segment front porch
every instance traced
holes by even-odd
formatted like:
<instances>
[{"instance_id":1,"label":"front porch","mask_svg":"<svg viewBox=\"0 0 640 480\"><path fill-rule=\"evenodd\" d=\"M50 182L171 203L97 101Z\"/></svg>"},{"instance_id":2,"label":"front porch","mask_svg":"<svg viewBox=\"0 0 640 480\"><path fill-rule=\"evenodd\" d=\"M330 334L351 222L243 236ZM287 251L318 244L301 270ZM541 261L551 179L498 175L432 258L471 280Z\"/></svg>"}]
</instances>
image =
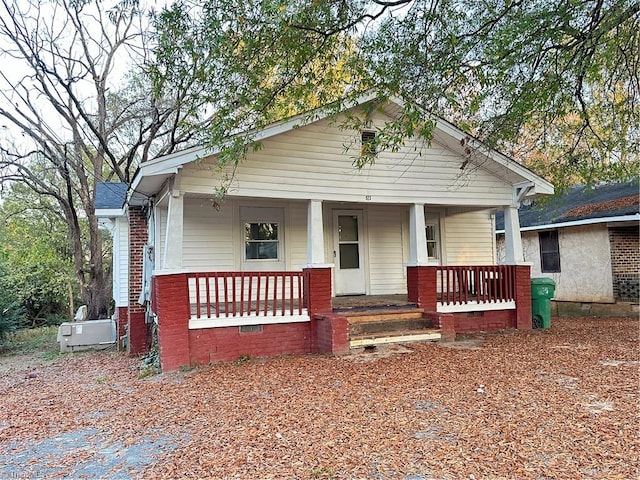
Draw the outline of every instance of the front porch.
<instances>
[{"instance_id":1,"label":"front porch","mask_svg":"<svg viewBox=\"0 0 640 480\"><path fill-rule=\"evenodd\" d=\"M163 370L170 370L186 365L235 360L241 355L266 356L285 354L322 353L340 354L348 352L350 348L384 343L454 339L457 333L512 328L531 328L529 266L435 266L407 267L407 294L367 295L332 297L332 273L330 267L310 268L295 272L224 272L168 273L154 276L154 309L159 319L159 339Z\"/></svg>"}]
</instances>

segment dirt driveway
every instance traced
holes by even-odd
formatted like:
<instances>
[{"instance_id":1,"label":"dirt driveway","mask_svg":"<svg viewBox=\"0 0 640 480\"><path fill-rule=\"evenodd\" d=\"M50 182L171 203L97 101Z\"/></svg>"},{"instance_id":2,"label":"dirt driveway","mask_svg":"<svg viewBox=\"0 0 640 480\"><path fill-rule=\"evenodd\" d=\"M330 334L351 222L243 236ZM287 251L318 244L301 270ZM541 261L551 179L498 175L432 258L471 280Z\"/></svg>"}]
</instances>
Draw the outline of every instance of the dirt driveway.
<instances>
[{"instance_id":1,"label":"dirt driveway","mask_svg":"<svg viewBox=\"0 0 640 480\"><path fill-rule=\"evenodd\" d=\"M0 359L0 478L67 478L366 479L637 479L639 474L638 350L639 322L634 319L554 319L551 330L486 335L450 345L432 343L414 344L339 358L315 356L257 359L138 379L137 361L115 352L65 355L52 363L25 366L14 359Z\"/></svg>"}]
</instances>

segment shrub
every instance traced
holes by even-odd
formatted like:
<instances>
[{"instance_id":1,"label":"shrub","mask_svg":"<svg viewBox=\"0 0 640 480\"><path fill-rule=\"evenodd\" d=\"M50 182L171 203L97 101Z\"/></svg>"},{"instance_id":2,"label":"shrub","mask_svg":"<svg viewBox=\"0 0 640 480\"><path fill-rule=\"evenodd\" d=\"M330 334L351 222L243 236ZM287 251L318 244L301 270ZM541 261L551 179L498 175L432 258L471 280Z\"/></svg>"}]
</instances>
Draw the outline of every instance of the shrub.
<instances>
[{"instance_id":1,"label":"shrub","mask_svg":"<svg viewBox=\"0 0 640 480\"><path fill-rule=\"evenodd\" d=\"M8 334L16 330L16 328L24 322L25 312L23 307L16 301L6 301L6 299L0 298L0 340L4 340Z\"/></svg>"}]
</instances>

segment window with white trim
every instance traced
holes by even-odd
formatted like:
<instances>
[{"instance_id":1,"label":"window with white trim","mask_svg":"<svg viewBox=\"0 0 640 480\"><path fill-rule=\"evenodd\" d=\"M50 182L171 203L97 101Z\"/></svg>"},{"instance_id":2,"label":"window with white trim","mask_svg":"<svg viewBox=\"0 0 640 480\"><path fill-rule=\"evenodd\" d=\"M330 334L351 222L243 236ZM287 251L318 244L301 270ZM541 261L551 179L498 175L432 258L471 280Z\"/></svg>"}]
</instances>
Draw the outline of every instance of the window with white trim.
<instances>
[{"instance_id":1,"label":"window with white trim","mask_svg":"<svg viewBox=\"0 0 640 480\"><path fill-rule=\"evenodd\" d=\"M275 222L245 222L244 226L245 242L245 261L260 260L278 260L279 254L279 224Z\"/></svg>"},{"instance_id":2,"label":"window with white trim","mask_svg":"<svg viewBox=\"0 0 640 480\"><path fill-rule=\"evenodd\" d=\"M427 249L427 255L430 260L438 260L440 257L440 250L439 227L438 222L432 222L426 221L425 224L426 235Z\"/></svg>"}]
</instances>

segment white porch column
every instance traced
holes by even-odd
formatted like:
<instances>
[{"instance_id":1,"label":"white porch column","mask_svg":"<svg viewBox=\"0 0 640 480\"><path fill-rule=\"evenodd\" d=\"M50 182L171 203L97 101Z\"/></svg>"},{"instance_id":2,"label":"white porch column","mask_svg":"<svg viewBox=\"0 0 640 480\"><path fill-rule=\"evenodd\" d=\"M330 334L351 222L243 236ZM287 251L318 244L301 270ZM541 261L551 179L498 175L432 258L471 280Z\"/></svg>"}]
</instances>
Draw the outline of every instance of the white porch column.
<instances>
[{"instance_id":1,"label":"white porch column","mask_svg":"<svg viewBox=\"0 0 640 480\"><path fill-rule=\"evenodd\" d=\"M424 204L412 204L410 208L409 237L409 265L425 265L428 263L428 259L425 224Z\"/></svg>"},{"instance_id":2,"label":"white porch column","mask_svg":"<svg viewBox=\"0 0 640 480\"><path fill-rule=\"evenodd\" d=\"M183 200L184 196L183 192L174 190L169 194L166 233L165 231L165 240L163 256L163 269L169 269L173 270L182 268L183 244Z\"/></svg>"},{"instance_id":3,"label":"white porch column","mask_svg":"<svg viewBox=\"0 0 640 480\"><path fill-rule=\"evenodd\" d=\"M322 265L326 265L325 258L325 251L324 240L322 200L309 200L308 206L307 223L307 266Z\"/></svg>"},{"instance_id":4,"label":"white porch column","mask_svg":"<svg viewBox=\"0 0 640 480\"><path fill-rule=\"evenodd\" d=\"M518 213L518 208L514 206L507 206L503 208L504 216L505 244L505 264L515 265L524 263L524 259L520 228Z\"/></svg>"}]
</instances>

